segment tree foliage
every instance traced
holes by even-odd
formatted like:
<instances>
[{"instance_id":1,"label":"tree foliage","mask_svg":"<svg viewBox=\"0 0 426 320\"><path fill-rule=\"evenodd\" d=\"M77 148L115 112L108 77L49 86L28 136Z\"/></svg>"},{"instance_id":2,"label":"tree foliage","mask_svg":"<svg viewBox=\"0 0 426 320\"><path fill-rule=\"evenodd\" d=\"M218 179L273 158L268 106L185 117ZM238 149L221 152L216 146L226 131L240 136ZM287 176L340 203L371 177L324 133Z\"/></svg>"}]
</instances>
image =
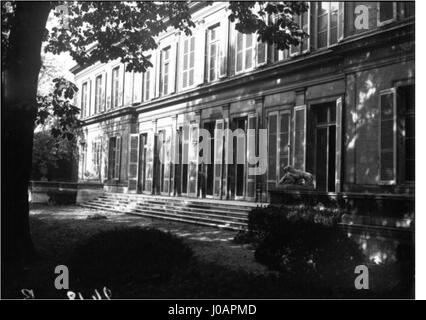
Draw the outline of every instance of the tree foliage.
<instances>
[{"instance_id":1,"label":"tree foliage","mask_svg":"<svg viewBox=\"0 0 426 320\"><path fill-rule=\"evenodd\" d=\"M82 122L78 118L78 114L80 113L80 109L72 103L75 95L78 91L78 89L75 84L63 78L56 78L53 80L54 86L53 92L46 95L37 95L38 111L35 124L39 126L48 126L54 138L59 137L70 140L74 140L80 132Z\"/></svg>"}]
</instances>

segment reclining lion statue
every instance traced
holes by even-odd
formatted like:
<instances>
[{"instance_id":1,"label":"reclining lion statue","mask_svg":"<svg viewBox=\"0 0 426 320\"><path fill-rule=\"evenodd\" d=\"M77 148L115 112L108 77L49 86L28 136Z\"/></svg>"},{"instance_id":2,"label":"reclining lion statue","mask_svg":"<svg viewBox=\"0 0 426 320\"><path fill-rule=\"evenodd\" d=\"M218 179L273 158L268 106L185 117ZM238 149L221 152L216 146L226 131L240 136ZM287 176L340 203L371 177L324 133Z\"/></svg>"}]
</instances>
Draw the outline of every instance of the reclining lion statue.
<instances>
[{"instance_id":1,"label":"reclining lion statue","mask_svg":"<svg viewBox=\"0 0 426 320\"><path fill-rule=\"evenodd\" d=\"M287 166L283 169L284 173L283 177L279 180L279 185L294 185L314 188L314 178L312 174L310 173L295 169L291 166Z\"/></svg>"}]
</instances>

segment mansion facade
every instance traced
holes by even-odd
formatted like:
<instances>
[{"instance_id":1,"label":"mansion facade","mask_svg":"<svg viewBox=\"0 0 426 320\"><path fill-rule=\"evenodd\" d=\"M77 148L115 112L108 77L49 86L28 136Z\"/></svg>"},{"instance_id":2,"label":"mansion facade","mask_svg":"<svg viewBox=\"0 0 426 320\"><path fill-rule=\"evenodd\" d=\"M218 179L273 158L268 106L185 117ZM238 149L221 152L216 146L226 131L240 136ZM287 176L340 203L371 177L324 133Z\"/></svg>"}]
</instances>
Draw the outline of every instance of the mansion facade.
<instances>
[{"instance_id":1,"label":"mansion facade","mask_svg":"<svg viewBox=\"0 0 426 320\"><path fill-rule=\"evenodd\" d=\"M193 20L196 25L190 37L172 28L157 38L158 49L147 53L153 66L144 73L126 72L125 65L116 61L72 68L79 91L77 102L81 109L84 137L79 143L79 181L100 184L105 191L183 197L269 202L272 194L279 192L285 198L287 188L280 183L287 166L311 173L314 178L314 191L323 194L365 194L414 198L415 166L415 107L414 2L310 2L309 11L297 18L301 26L311 36L299 45L284 51L258 41L256 35L239 33L228 19L227 2L215 2L210 5L200 2L191 7ZM267 169L261 174L250 175L248 158L254 154L266 157ZM200 161L200 128L209 133L207 143L211 148L210 161ZM266 128L267 144L263 155L258 132ZM243 135L219 134L223 129L239 130ZM223 161L231 149L236 162L230 163ZM252 128L256 134L246 134ZM236 148L239 142L244 148Z\"/></svg>"}]
</instances>

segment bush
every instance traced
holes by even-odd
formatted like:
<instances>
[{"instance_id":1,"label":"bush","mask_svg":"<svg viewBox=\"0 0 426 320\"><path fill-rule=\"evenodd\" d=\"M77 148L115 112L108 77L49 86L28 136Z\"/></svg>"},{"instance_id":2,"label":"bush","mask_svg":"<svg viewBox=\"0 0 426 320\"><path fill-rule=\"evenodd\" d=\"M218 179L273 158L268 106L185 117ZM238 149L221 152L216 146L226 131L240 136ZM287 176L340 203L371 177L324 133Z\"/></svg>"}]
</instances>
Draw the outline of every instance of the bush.
<instances>
[{"instance_id":1,"label":"bush","mask_svg":"<svg viewBox=\"0 0 426 320\"><path fill-rule=\"evenodd\" d=\"M149 286L156 285L168 280L174 272L180 268L187 268L193 261L193 251L178 238L172 234L153 229L143 229L135 227L102 232L93 236L83 243L76 247L70 258L70 275L75 278L76 282L89 290L106 286L115 292L125 289L126 285L136 283Z\"/></svg>"},{"instance_id":2,"label":"bush","mask_svg":"<svg viewBox=\"0 0 426 320\"><path fill-rule=\"evenodd\" d=\"M47 194L49 198L49 204L56 205L66 205L75 204L76 202L76 192L61 192L57 191L55 192L48 192Z\"/></svg>"},{"instance_id":3,"label":"bush","mask_svg":"<svg viewBox=\"0 0 426 320\"><path fill-rule=\"evenodd\" d=\"M250 212L248 225L249 231L245 234L241 234L237 237L236 242L250 241L256 246L255 257L257 261L280 273L292 276L296 279L303 279L303 283L309 286L314 285L325 290L346 290L353 287L355 266L364 263L364 256L358 245L352 240L347 237L337 224L339 213L335 210L301 207L291 208L270 206L266 208L256 208Z\"/></svg>"}]
</instances>

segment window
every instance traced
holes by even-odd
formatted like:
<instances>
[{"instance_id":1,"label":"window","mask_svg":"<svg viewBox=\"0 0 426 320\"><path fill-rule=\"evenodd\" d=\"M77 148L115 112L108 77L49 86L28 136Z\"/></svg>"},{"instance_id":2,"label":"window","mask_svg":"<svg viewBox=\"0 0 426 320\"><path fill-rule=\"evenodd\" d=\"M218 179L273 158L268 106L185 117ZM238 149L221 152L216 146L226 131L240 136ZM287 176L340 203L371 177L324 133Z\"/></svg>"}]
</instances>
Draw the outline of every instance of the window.
<instances>
[{"instance_id":1,"label":"window","mask_svg":"<svg viewBox=\"0 0 426 320\"><path fill-rule=\"evenodd\" d=\"M236 72L238 73L253 68L254 44L254 34L245 34L238 32L237 33L236 58Z\"/></svg>"},{"instance_id":2,"label":"window","mask_svg":"<svg viewBox=\"0 0 426 320\"><path fill-rule=\"evenodd\" d=\"M167 95L169 91L169 81L170 61L170 47L167 47L161 51L161 59L160 80L160 95Z\"/></svg>"},{"instance_id":3,"label":"window","mask_svg":"<svg viewBox=\"0 0 426 320\"><path fill-rule=\"evenodd\" d=\"M290 124L291 118L289 110L279 112L271 112L268 118L269 137L268 138L269 143L268 146L268 182L279 183L284 174L284 170L290 163Z\"/></svg>"},{"instance_id":4,"label":"window","mask_svg":"<svg viewBox=\"0 0 426 320\"><path fill-rule=\"evenodd\" d=\"M133 75L133 96L132 101L133 103L137 103L142 101L143 79L143 73L139 72L135 72Z\"/></svg>"},{"instance_id":5,"label":"window","mask_svg":"<svg viewBox=\"0 0 426 320\"><path fill-rule=\"evenodd\" d=\"M88 109L88 84L86 81L84 84L83 82L81 93L81 117L86 116L88 112L87 107Z\"/></svg>"},{"instance_id":6,"label":"window","mask_svg":"<svg viewBox=\"0 0 426 320\"><path fill-rule=\"evenodd\" d=\"M396 3L392 2L379 2L378 5L378 25L380 26L391 22L395 19L396 15Z\"/></svg>"},{"instance_id":7,"label":"window","mask_svg":"<svg viewBox=\"0 0 426 320\"><path fill-rule=\"evenodd\" d=\"M339 2L319 2L318 5L317 30L317 47L320 48L326 47L331 45L337 43L338 39L338 26L339 6Z\"/></svg>"},{"instance_id":8,"label":"window","mask_svg":"<svg viewBox=\"0 0 426 320\"><path fill-rule=\"evenodd\" d=\"M121 138L122 137L118 136L116 137L112 137L109 139L108 166L108 178L110 179L114 179L119 180L120 176L121 158Z\"/></svg>"},{"instance_id":9,"label":"window","mask_svg":"<svg viewBox=\"0 0 426 320\"><path fill-rule=\"evenodd\" d=\"M402 7L402 15L404 18L413 17L415 14L415 5L414 1L405 1L401 3Z\"/></svg>"},{"instance_id":10,"label":"window","mask_svg":"<svg viewBox=\"0 0 426 320\"><path fill-rule=\"evenodd\" d=\"M415 92L414 85L406 85L395 88L385 90L380 93L380 138L379 142L380 148L380 181L384 184L394 184L397 182L414 182L415 178Z\"/></svg>"},{"instance_id":11,"label":"window","mask_svg":"<svg viewBox=\"0 0 426 320\"><path fill-rule=\"evenodd\" d=\"M102 145L100 141L99 140L97 141L92 142L92 157L93 171L95 176L100 178L101 157L102 151L101 147Z\"/></svg>"},{"instance_id":12,"label":"window","mask_svg":"<svg viewBox=\"0 0 426 320\"><path fill-rule=\"evenodd\" d=\"M397 104L399 120L398 121L398 127L401 131L399 134L399 141L398 145L400 146L399 158L404 160L400 167L401 171L399 176L402 181L409 182L414 182L415 178L415 90L414 85L407 85L405 86L398 87L397 92Z\"/></svg>"},{"instance_id":13,"label":"window","mask_svg":"<svg viewBox=\"0 0 426 320\"><path fill-rule=\"evenodd\" d=\"M112 81L111 94L112 108L115 108L119 106L119 67L115 67L112 71Z\"/></svg>"},{"instance_id":14,"label":"window","mask_svg":"<svg viewBox=\"0 0 426 320\"><path fill-rule=\"evenodd\" d=\"M310 9L307 9L309 10L305 12L301 15L296 16L295 19L299 26L305 33L310 34ZM310 42L309 38L307 38L302 40L301 44L297 46L291 46L290 49L290 54L291 56L302 53L307 52L310 48Z\"/></svg>"},{"instance_id":15,"label":"window","mask_svg":"<svg viewBox=\"0 0 426 320\"><path fill-rule=\"evenodd\" d=\"M153 66L150 68L149 68L145 71L143 76L144 80L143 87L143 100L146 101L150 100L152 98L151 85L151 75ZM147 59L150 60L150 58Z\"/></svg>"},{"instance_id":16,"label":"window","mask_svg":"<svg viewBox=\"0 0 426 320\"><path fill-rule=\"evenodd\" d=\"M195 55L194 57L195 49L195 37L191 36L184 39L183 44L183 50L182 73L182 88L186 88L192 86L194 83L194 75Z\"/></svg>"},{"instance_id":17,"label":"window","mask_svg":"<svg viewBox=\"0 0 426 320\"><path fill-rule=\"evenodd\" d=\"M220 40L219 36L220 25L218 24L208 29L207 34L207 39L208 43L207 48L207 75L208 81L213 81L219 79L220 55Z\"/></svg>"},{"instance_id":18,"label":"window","mask_svg":"<svg viewBox=\"0 0 426 320\"><path fill-rule=\"evenodd\" d=\"M102 80L102 75L98 75L95 80L95 108L94 113L96 113L100 110L102 102L102 96L103 92L102 87L103 89Z\"/></svg>"}]
</instances>

